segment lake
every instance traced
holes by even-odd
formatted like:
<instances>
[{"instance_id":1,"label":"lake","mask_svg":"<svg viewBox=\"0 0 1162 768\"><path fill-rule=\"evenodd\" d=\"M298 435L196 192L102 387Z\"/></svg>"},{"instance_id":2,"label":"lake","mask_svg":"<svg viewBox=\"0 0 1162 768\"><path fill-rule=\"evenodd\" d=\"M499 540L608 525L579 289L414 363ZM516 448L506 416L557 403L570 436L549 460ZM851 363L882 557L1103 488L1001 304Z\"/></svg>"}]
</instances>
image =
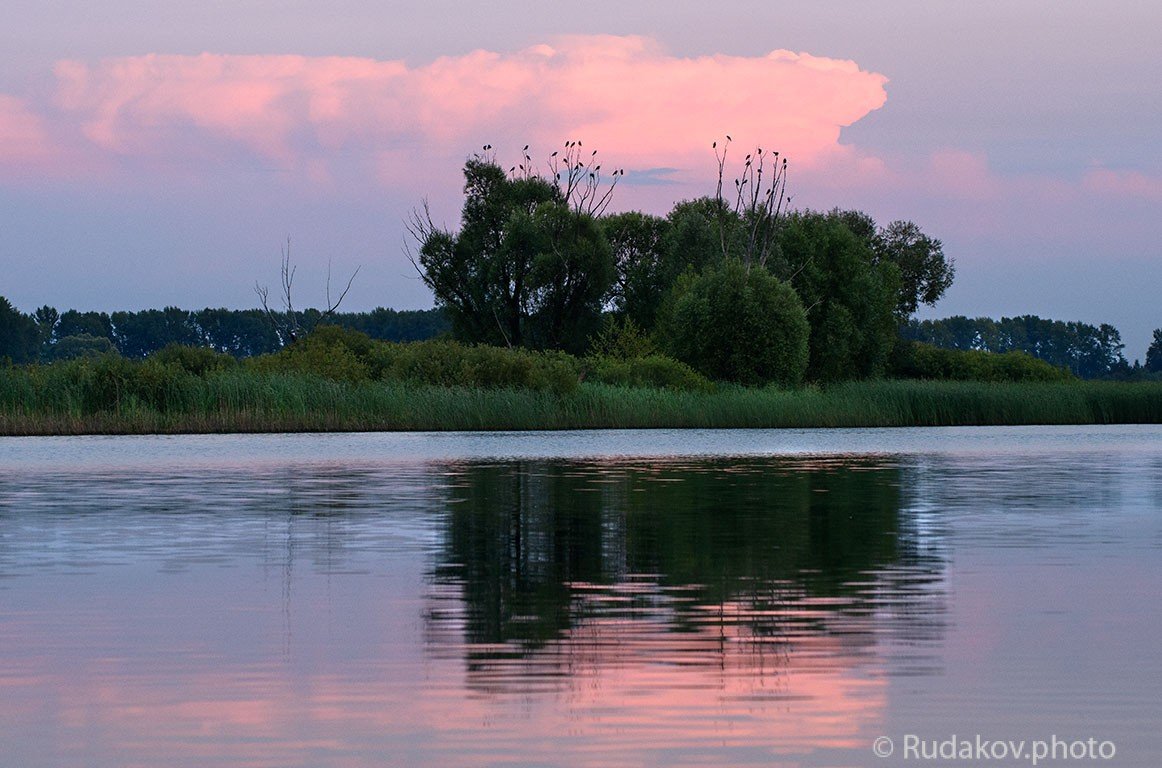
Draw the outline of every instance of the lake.
<instances>
[{"instance_id":1,"label":"lake","mask_svg":"<svg viewBox=\"0 0 1162 768\"><path fill-rule=\"evenodd\" d=\"M50 766L822 766L1022 764L1060 762L1153 767L1162 753L1162 610L1162 426L1102 427L0 438L0 766Z\"/></svg>"}]
</instances>

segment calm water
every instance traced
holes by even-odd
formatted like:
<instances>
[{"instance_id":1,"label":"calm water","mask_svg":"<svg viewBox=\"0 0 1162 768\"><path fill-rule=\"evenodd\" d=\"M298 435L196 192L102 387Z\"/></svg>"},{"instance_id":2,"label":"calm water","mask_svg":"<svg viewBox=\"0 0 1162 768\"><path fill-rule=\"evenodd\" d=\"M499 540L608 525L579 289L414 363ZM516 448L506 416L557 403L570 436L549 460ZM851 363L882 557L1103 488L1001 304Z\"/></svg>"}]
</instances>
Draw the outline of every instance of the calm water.
<instances>
[{"instance_id":1,"label":"calm water","mask_svg":"<svg viewBox=\"0 0 1162 768\"><path fill-rule=\"evenodd\" d=\"M1115 758L1069 762L1153 767L1162 753L1162 611L1162 428L1120 427L914 430L750 431L0 439L0 766L213 766L704 765L823 766L952 765L904 751L908 737L933 742L960 739L1109 742ZM872 744L883 735L895 741L892 759L876 758ZM1031 764L1025 759L962 760L955 764Z\"/></svg>"}]
</instances>

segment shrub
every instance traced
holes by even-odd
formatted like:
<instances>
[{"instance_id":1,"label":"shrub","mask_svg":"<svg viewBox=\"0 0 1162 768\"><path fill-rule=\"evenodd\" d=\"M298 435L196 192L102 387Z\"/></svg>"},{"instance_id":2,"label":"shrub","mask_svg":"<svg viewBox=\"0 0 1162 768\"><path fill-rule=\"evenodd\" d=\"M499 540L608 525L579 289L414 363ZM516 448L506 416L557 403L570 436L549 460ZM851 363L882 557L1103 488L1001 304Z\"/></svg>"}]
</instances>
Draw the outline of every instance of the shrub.
<instances>
[{"instance_id":1,"label":"shrub","mask_svg":"<svg viewBox=\"0 0 1162 768\"><path fill-rule=\"evenodd\" d=\"M375 343L368 337L360 332L335 326L321 326L309 335L295 342L277 353L251 358L246 361L249 367L260 372L273 373L303 373L337 381L358 382L372 379L371 371L365 361Z\"/></svg>"},{"instance_id":2,"label":"shrub","mask_svg":"<svg viewBox=\"0 0 1162 768\"><path fill-rule=\"evenodd\" d=\"M661 323L661 334L670 353L707 377L750 385L777 384L783 387L794 387L801 383L807 365L809 328L803 306L794 290L762 268L748 268L735 259L730 259L696 277L686 276L679 281Z\"/></svg>"},{"instance_id":3,"label":"shrub","mask_svg":"<svg viewBox=\"0 0 1162 768\"><path fill-rule=\"evenodd\" d=\"M328 347L317 345L306 345L301 347L286 349L278 353L248 359L246 363L249 368L261 373L302 373L336 381L360 382L369 380L371 377L367 366L347 348L342 346Z\"/></svg>"},{"instance_id":4,"label":"shrub","mask_svg":"<svg viewBox=\"0 0 1162 768\"><path fill-rule=\"evenodd\" d=\"M352 329L335 325L321 325L314 329L312 333L297 342L294 346L311 348L316 347L330 348L340 347L345 348L358 358L365 358L376 343L365 333Z\"/></svg>"},{"instance_id":5,"label":"shrub","mask_svg":"<svg viewBox=\"0 0 1162 768\"><path fill-rule=\"evenodd\" d=\"M988 356L989 380L1017 382L1032 381L1066 381L1074 378L1069 372L1058 368L1023 351L1012 351Z\"/></svg>"},{"instance_id":6,"label":"shrub","mask_svg":"<svg viewBox=\"0 0 1162 768\"><path fill-rule=\"evenodd\" d=\"M591 341L590 353L594 356L624 359L646 358L659 353L649 334L644 331L629 317L620 319L608 318L603 328Z\"/></svg>"},{"instance_id":7,"label":"shrub","mask_svg":"<svg viewBox=\"0 0 1162 768\"><path fill-rule=\"evenodd\" d=\"M593 356L586 360L586 380L618 386L651 387L682 391L711 392L714 388L713 383L688 365L672 358L657 353L643 357L627 358L608 356Z\"/></svg>"},{"instance_id":8,"label":"shrub","mask_svg":"<svg viewBox=\"0 0 1162 768\"><path fill-rule=\"evenodd\" d=\"M385 343L377 345L369 355L369 364L379 378L434 385L491 388L525 388L563 393L571 392L576 388L579 377L579 366L576 359L562 352L533 352L524 349L466 345L451 341L426 341L403 344Z\"/></svg>"},{"instance_id":9,"label":"shrub","mask_svg":"<svg viewBox=\"0 0 1162 768\"><path fill-rule=\"evenodd\" d=\"M579 377L579 365L576 359L562 352L534 352L523 349L465 345L457 342L438 340L404 343L378 342L359 332L327 325L278 353L250 359L246 364L254 371L271 373L303 373L331 380L348 382L395 381L451 387L520 388L566 393L575 390Z\"/></svg>"},{"instance_id":10,"label":"shrub","mask_svg":"<svg viewBox=\"0 0 1162 768\"><path fill-rule=\"evenodd\" d=\"M204 347L196 347L174 344L170 344L154 353L148 359L158 364L179 369L188 373L199 376L203 376L207 373L230 369L237 365L237 361L233 356Z\"/></svg>"},{"instance_id":11,"label":"shrub","mask_svg":"<svg viewBox=\"0 0 1162 768\"><path fill-rule=\"evenodd\" d=\"M70 360L78 358L93 358L105 355L116 355L117 351L111 340L103 336L95 336L83 333L78 335L64 336L46 350L45 357L49 360Z\"/></svg>"},{"instance_id":12,"label":"shrub","mask_svg":"<svg viewBox=\"0 0 1162 768\"><path fill-rule=\"evenodd\" d=\"M1065 381L1073 378L1070 374L1024 352L1014 351L999 354L977 350L958 350L946 349L919 342L905 342L897 346L894 356L894 372L897 377L934 380L1001 382L1040 382Z\"/></svg>"}]
</instances>

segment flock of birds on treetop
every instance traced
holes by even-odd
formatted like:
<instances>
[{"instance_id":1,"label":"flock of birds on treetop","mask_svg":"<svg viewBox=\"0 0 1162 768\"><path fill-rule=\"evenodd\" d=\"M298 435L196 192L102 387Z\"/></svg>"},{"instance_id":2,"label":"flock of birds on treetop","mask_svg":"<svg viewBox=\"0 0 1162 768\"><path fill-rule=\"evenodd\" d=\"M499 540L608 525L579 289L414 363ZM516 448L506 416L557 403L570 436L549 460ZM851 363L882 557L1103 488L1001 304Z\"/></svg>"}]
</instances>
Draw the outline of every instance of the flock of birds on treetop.
<instances>
[{"instance_id":1,"label":"flock of birds on treetop","mask_svg":"<svg viewBox=\"0 0 1162 768\"><path fill-rule=\"evenodd\" d=\"M514 175L518 171L528 174L533 172L532 159L528 152L531 145L525 144L522 151L524 163L510 167L508 173ZM588 168L585 162L578 159L570 162L568 169L571 178L574 172ZM748 154L745 159L745 165L748 169L756 156L761 160L764 154L762 148L757 148L755 155ZM565 148L567 156L574 147L578 148L582 147L582 141L566 141ZM596 180L601 168L600 163L588 171L590 180ZM714 141L711 146L719 160L720 164L725 161L725 154L719 156L717 150L718 142ZM613 171L612 177L625 176L624 168ZM492 144L484 144L482 150L486 153L494 149ZM559 155L559 151L554 151L550 156L550 162L554 162ZM599 152L594 149L590 157L590 163ZM725 137L727 143L732 143L732 138L728 133ZM771 153L777 162L780 152ZM555 180L560 181L561 176L559 172L555 174ZM787 158L782 158L782 165L787 166ZM741 186L740 182L736 179L736 186Z\"/></svg>"},{"instance_id":2,"label":"flock of birds on treetop","mask_svg":"<svg viewBox=\"0 0 1162 768\"><path fill-rule=\"evenodd\" d=\"M590 179L596 180L602 166L598 164L590 169L586 162L579 159L574 160L568 157L571 149L583 147L582 142L578 141L566 141L565 146L566 156L570 161L568 168L571 177L576 171L587 170ZM532 159L528 152L531 146L527 143L522 149L524 163L510 167L508 173L515 174L518 170L524 173L533 173ZM625 169L618 169L612 172L612 177L625 176ZM482 149L486 154L495 148L490 144L484 144ZM561 152L555 150L550 156L550 162L554 162ZM589 160L590 164L599 152L593 149ZM562 177L559 172L554 174L557 181Z\"/></svg>"}]
</instances>

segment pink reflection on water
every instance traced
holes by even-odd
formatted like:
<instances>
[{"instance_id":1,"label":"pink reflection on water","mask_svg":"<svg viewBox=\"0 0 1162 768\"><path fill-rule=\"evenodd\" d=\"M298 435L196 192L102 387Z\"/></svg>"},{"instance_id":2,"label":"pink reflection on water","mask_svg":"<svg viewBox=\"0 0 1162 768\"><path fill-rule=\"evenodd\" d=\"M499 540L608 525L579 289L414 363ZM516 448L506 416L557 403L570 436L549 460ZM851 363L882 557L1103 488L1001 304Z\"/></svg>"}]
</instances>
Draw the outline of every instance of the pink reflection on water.
<instances>
[{"instance_id":1,"label":"pink reflection on water","mask_svg":"<svg viewBox=\"0 0 1162 768\"><path fill-rule=\"evenodd\" d=\"M777 638L754 633L754 605L732 602L695 609L693 624L679 633L656 617L587 619L536 650L518 653L504 647L468 647L451 637L429 639L429 652L417 660L387 645L361 658L345 658L321 648L302 648L291 656L242 662L229 647L206 647L174 656L153 648L153 655L105 654L107 626L88 627L94 641L90 650L60 638L39 636L43 623L8 621L4 634L21 640L0 669L0 721L21 758L38 754L45 764L99 766L476 765L505 760L566 765L669 764L679 756L687 764L769 763L781 754L791 764L811 764L816 749L863 749L883 718L887 692L870 636L857 631L832 634L808 628L827 612L809 605L783 610L780 617L799 627ZM74 658L62 661L57 654L71 644Z\"/></svg>"}]
</instances>

